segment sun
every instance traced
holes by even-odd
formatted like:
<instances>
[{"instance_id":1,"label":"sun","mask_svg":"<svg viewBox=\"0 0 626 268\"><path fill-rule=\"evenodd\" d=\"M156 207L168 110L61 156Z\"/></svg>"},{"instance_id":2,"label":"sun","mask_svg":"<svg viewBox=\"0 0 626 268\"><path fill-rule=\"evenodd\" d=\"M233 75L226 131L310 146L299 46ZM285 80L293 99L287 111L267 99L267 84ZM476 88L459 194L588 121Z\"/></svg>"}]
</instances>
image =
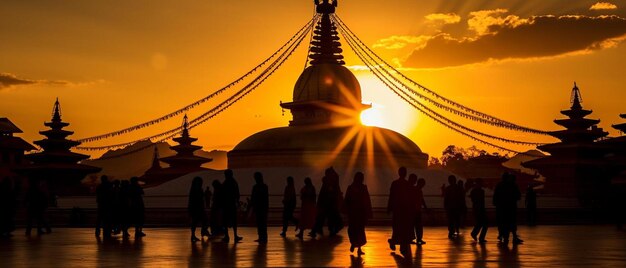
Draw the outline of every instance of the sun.
<instances>
[{"instance_id":1,"label":"sun","mask_svg":"<svg viewBox=\"0 0 626 268\"><path fill-rule=\"evenodd\" d=\"M384 122L384 119L380 110L375 107L372 107L361 112L360 117L361 124L368 126L382 126Z\"/></svg>"}]
</instances>

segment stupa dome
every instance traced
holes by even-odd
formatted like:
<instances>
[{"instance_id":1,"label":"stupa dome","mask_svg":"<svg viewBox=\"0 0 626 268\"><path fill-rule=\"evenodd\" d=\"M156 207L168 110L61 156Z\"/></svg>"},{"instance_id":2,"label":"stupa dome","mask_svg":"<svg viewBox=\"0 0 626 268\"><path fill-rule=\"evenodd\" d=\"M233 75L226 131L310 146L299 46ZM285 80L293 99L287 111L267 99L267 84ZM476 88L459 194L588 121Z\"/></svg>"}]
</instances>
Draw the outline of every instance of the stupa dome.
<instances>
[{"instance_id":1,"label":"stupa dome","mask_svg":"<svg viewBox=\"0 0 626 268\"><path fill-rule=\"evenodd\" d=\"M295 85L293 95L293 102L325 101L335 103L341 105L348 105L361 100L361 87L356 77L349 69L342 65L336 64L319 64L307 67L299 77Z\"/></svg>"}]
</instances>

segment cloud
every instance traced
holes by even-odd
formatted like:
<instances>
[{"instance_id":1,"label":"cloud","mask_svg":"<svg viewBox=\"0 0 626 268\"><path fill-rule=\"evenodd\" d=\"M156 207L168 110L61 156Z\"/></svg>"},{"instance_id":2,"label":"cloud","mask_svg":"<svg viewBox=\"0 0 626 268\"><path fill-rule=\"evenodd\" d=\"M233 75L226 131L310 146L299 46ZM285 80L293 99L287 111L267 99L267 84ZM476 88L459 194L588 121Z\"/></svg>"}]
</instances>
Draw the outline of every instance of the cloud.
<instances>
[{"instance_id":1,"label":"cloud","mask_svg":"<svg viewBox=\"0 0 626 268\"><path fill-rule=\"evenodd\" d=\"M393 36L379 40L372 46L375 48L383 48L392 50L395 49L400 49L405 47L410 44L418 48L422 48L426 45L429 40L433 38L433 36L423 35L418 36Z\"/></svg>"},{"instance_id":2,"label":"cloud","mask_svg":"<svg viewBox=\"0 0 626 268\"><path fill-rule=\"evenodd\" d=\"M35 85L45 85L62 86L73 87L91 85L97 83L101 83L105 80L98 80L90 82L73 82L62 80L52 80L30 79L22 78L10 73L0 73L0 90L7 89L13 87Z\"/></svg>"},{"instance_id":3,"label":"cloud","mask_svg":"<svg viewBox=\"0 0 626 268\"><path fill-rule=\"evenodd\" d=\"M474 11L468 22L468 29L475 33L475 36L455 38L447 34L439 34L432 37L421 47L415 49L404 62L404 67L419 68L439 68L499 60L539 58L585 53L616 46L626 39L626 19L616 16L599 16L593 17L578 15L556 16L548 15L523 18L513 15L505 15L506 10Z\"/></svg>"},{"instance_id":4,"label":"cloud","mask_svg":"<svg viewBox=\"0 0 626 268\"><path fill-rule=\"evenodd\" d=\"M512 15L502 16L509 11L505 9L496 9L494 10L485 10L470 12L468 21L467 22L469 30L474 32L478 35L493 34L496 28L514 28L521 25L530 23L529 19L525 19L518 17L520 16Z\"/></svg>"},{"instance_id":5,"label":"cloud","mask_svg":"<svg viewBox=\"0 0 626 268\"><path fill-rule=\"evenodd\" d=\"M461 17L458 15L454 13L434 13L426 16L424 17L429 21L434 23L449 24L453 24L458 23L461 21Z\"/></svg>"},{"instance_id":6,"label":"cloud","mask_svg":"<svg viewBox=\"0 0 626 268\"><path fill-rule=\"evenodd\" d=\"M591 10L613 10L618 8L617 5L611 3L605 2L597 2L588 9Z\"/></svg>"}]
</instances>

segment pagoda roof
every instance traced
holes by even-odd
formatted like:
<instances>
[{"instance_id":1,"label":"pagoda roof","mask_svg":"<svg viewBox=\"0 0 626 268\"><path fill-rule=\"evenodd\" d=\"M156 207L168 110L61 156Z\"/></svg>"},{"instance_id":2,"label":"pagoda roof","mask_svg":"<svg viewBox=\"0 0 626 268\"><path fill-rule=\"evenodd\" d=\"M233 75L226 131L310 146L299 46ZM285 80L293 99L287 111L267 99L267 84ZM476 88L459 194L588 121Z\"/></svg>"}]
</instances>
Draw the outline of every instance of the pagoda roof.
<instances>
[{"instance_id":1,"label":"pagoda roof","mask_svg":"<svg viewBox=\"0 0 626 268\"><path fill-rule=\"evenodd\" d=\"M560 113L567 116L571 118L581 118L586 116L592 113L593 112L592 110L578 109L569 109L567 110L562 110Z\"/></svg>"},{"instance_id":2,"label":"pagoda roof","mask_svg":"<svg viewBox=\"0 0 626 268\"><path fill-rule=\"evenodd\" d=\"M597 119L579 118L571 118L569 119L558 119L554 120L555 123L568 129L577 128L587 129L588 128L601 122Z\"/></svg>"},{"instance_id":3,"label":"pagoda roof","mask_svg":"<svg viewBox=\"0 0 626 268\"><path fill-rule=\"evenodd\" d=\"M58 129L49 129L47 130L39 131L40 134L48 137L51 136L56 136L65 137L74 134L74 133L75 132L66 130Z\"/></svg>"},{"instance_id":4,"label":"pagoda roof","mask_svg":"<svg viewBox=\"0 0 626 268\"><path fill-rule=\"evenodd\" d=\"M181 136L177 137L172 139L172 140L179 143L183 144L186 143L190 143L194 142L198 140L199 139L188 136Z\"/></svg>"},{"instance_id":5,"label":"pagoda roof","mask_svg":"<svg viewBox=\"0 0 626 268\"><path fill-rule=\"evenodd\" d=\"M170 148L175 151L180 152L193 152L202 148L202 146L195 145L189 144L178 144L180 145L171 146Z\"/></svg>"},{"instance_id":6,"label":"pagoda roof","mask_svg":"<svg viewBox=\"0 0 626 268\"><path fill-rule=\"evenodd\" d=\"M49 172L53 174L60 173L64 173L87 174L101 172L102 168L88 165L73 163L46 163L44 164L37 164L15 169L19 173L33 174L34 173L44 175Z\"/></svg>"},{"instance_id":7,"label":"pagoda roof","mask_svg":"<svg viewBox=\"0 0 626 268\"><path fill-rule=\"evenodd\" d=\"M32 145L21 138L17 137L9 136L0 136L0 148L15 149L17 149L27 151L36 150L36 148Z\"/></svg>"},{"instance_id":8,"label":"pagoda roof","mask_svg":"<svg viewBox=\"0 0 626 268\"><path fill-rule=\"evenodd\" d=\"M31 154L25 155L26 158L31 160L37 164L40 163L52 162L49 160L54 160L54 162L65 162L66 160L70 162L77 162L89 158L89 156L87 155L76 153L69 151L45 151L44 151Z\"/></svg>"},{"instance_id":9,"label":"pagoda roof","mask_svg":"<svg viewBox=\"0 0 626 268\"><path fill-rule=\"evenodd\" d=\"M572 157L565 158L563 157L557 157L550 156L541 158L528 161L522 163L522 166L529 168L535 169L539 169L542 167L555 166L570 167L574 168L577 166L601 166L606 165L609 163L603 159L587 159Z\"/></svg>"},{"instance_id":10,"label":"pagoda roof","mask_svg":"<svg viewBox=\"0 0 626 268\"><path fill-rule=\"evenodd\" d=\"M55 145L61 147L67 147L66 149L82 144L80 142L71 140L63 139L44 139L32 142L42 147L55 146Z\"/></svg>"},{"instance_id":11,"label":"pagoda roof","mask_svg":"<svg viewBox=\"0 0 626 268\"><path fill-rule=\"evenodd\" d=\"M602 150L608 148L608 146L601 143L585 142L579 142L565 143L561 142L557 143L546 144L538 146L540 150L552 153L556 151L573 150Z\"/></svg>"},{"instance_id":12,"label":"pagoda roof","mask_svg":"<svg viewBox=\"0 0 626 268\"><path fill-rule=\"evenodd\" d=\"M207 163L212 161L214 159L194 155L188 156L175 155L171 156L160 158L160 160L169 164L174 163L183 163L187 162L194 163Z\"/></svg>"},{"instance_id":13,"label":"pagoda roof","mask_svg":"<svg viewBox=\"0 0 626 268\"><path fill-rule=\"evenodd\" d=\"M9 134L18 133L22 133L24 132L13 123L7 118L3 117L1 118L0 119L0 133L5 133Z\"/></svg>"},{"instance_id":14,"label":"pagoda roof","mask_svg":"<svg viewBox=\"0 0 626 268\"><path fill-rule=\"evenodd\" d=\"M549 132L548 134L561 140L566 141L570 139L574 139L578 140L582 139L587 140L591 142L597 139L608 135L608 132L603 131L601 128L593 128L591 129L570 130L570 129L554 131Z\"/></svg>"}]
</instances>

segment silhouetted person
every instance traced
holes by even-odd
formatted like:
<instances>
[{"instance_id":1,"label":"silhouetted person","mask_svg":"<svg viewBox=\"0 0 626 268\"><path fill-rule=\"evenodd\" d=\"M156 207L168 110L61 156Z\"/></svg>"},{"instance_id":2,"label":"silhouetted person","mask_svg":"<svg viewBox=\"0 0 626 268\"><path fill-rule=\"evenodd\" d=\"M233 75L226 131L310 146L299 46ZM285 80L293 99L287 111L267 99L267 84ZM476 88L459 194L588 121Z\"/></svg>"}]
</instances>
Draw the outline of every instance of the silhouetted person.
<instances>
[{"instance_id":1,"label":"silhouetted person","mask_svg":"<svg viewBox=\"0 0 626 268\"><path fill-rule=\"evenodd\" d=\"M223 202L222 206L223 212L223 223L225 228L232 227L235 243L240 241L244 238L237 236L237 222L238 210L240 199L240 193L238 185L234 178L232 170L228 169L224 171L225 179L222 185L222 193ZM230 239L230 237L227 230L225 230L225 236L222 241L227 243Z\"/></svg>"},{"instance_id":2,"label":"silhouetted person","mask_svg":"<svg viewBox=\"0 0 626 268\"><path fill-rule=\"evenodd\" d=\"M122 180L120 185L117 198L118 198L117 204L118 206L114 212L118 215L118 220L117 233L122 232L124 238L130 237L128 230L133 222L133 211L131 211L131 186L129 180Z\"/></svg>"},{"instance_id":3,"label":"silhouetted person","mask_svg":"<svg viewBox=\"0 0 626 268\"><path fill-rule=\"evenodd\" d=\"M406 257L410 255L410 244L414 238L414 225L415 207L412 192L413 191L411 186L406 179L407 171L405 167L401 167L398 171L399 178L391 183L387 212L392 214L392 237L388 241L391 250L395 250L398 243L400 247L401 254Z\"/></svg>"},{"instance_id":4,"label":"silhouetted person","mask_svg":"<svg viewBox=\"0 0 626 268\"><path fill-rule=\"evenodd\" d=\"M502 181L494 188L493 203L496 208L496 216L498 221L499 231L499 237L503 243L508 244L510 234L513 233L513 243L518 244L524 242L517 236L517 225L516 221L517 207L517 202L521 199L521 194L515 182L515 178L511 175L505 172L502 177Z\"/></svg>"},{"instance_id":5,"label":"silhouetted person","mask_svg":"<svg viewBox=\"0 0 626 268\"><path fill-rule=\"evenodd\" d=\"M365 227L368 221L372 216L372 207L369 192L367 186L363 184L364 178L364 174L358 171L355 175L353 183L349 186L348 186L344 200L344 208L348 217L348 234L351 245L350 250L352 253L356 247L358 248L357 255L363 255L364 253L361 248L367 242L366 238Z\"/></svg>"},{"instance_id":6,"label":"silhouetted person","mask_svg":"<svg viewBox=\"0 0 626 268\"><path fill-rule=\"evenodd\" d=\"M111 196L112 194L112 207L110 216L111 216L110 223L111 221L111 230L113 234L117 234L121 233L121 223L124 219L123 220L123 215L119 213L120 208L124 205L122 204L121 189L121 180L114 180L112 183Z\"/></svg>"},{"instance_id":7,"label":"silhouetted person","mask_svg":"<svg viewBox=\"0 0 626 268\"><path fill-rule=\"evenodd\" d=\"M112 224L111 219L113 211L113 198L112 185L109 181L107 176L103 175L101 178L101 183L97 186L96 191L97 212L96 227L95 233L96 237L100 236L102 230L104 238L108 238L111 236L112 228Z\"/></svg>"},{"instance_id":8,"label":"silhouetted person","mask_svg":"<svg viewBox=\"0 0 626 268\"><path fill-rule=\"evenodd\" d=\"M130 212L133 218L133 222L135 225L135 237L138 238L145 236L145 234L143 231L143 227L145 219L145 207L143 199L144 192L139 184L137 176L130 179L129 193L130 207Z\"/></svg>"},{"instance_id":9,"label":"silhouetted person","mask_svg":"<svg viewBox=\"0 0 626 268\"><path fill-rule=\"evenodd\" d=\"M294 216L293 214L296 207L297 198L295 188L294 181L293 177L289 176L286 180L288 185L285 186L282 203L283 203L282 226L282 231L280 235L285 238L286 232L288 228L289 222L293 222L297 228L298 224L298 220Z\"/></svg>"},{"instance_id":10,"label":"silhouetted person","mask_svg":"<svg viewBox=\"0 0 626 268\"><path fill-rule=\"evenodd\" d=\"M529 184L526 192L525 199L525 205L527 213L527 225L531 226L535 226L536 224L537 206L537 194L532 184Z\"/></svg>"},{"instance_id":11,"label":"silhouetted person","mask_svg":"<svg viewBox=\"0 0 626 268\"><path fill-rule=\"evenodd\" d=\"M444 195L444 208L445 208L448 221L448 238L453 239L458 235L457 231L460 225L460 217L462 209L462 205L460 199L462 195L462 191L459 187L457 183L456 177L454 175L450 175L448 178L449 185L446 187Z\"/></svg>"},{"instance_id":12,"label":"silhouetted person","mask_svg":"<svg viewBox=\"0 0 626 268\"><path fill-rule=\"evenodd\" d=\"M37 233L39 236L47 232L50 233L49 227L45 219L45 212L48 206L48 197L44 189L44 184L40 181L32 180L28 191L26 195L27 209L26 235L29 236L31 235L32 225L34 221L36 223ZM44 232L44 228L49 229Z\"/></svg>"},{"instance_id":13,"label":"silhouetted person","mask_svg":"<svg viewBox=\"0 0 626 268\"><path fill-rule=\"evenodd\" d=\"M314 228L316 217L316 190L312 183L311 179L307 177L304 181L305 185L303 187L300 192L301 204L301 210L299 220L299 232L296 236L301 239L303 238L303 234L306 229L310 229Z\"/></svg>"},{"instance_id":14,"label":"silhouetted person","mask_svg":"<svg viewBox=\"0 0 626 268\"><path fill-rule=\"evenodd\" d=\"M250 206L254 213L257 227L258 238L255 242L263 243L267 243L268 236L267 233L267 219L269 207L269 197L268 186L264 182L262 173L258 172L254 172L254 179L256 184L253 187L251 196L250 201Z\"/></svg>"},{"instance_id":15,"label":"silhouetted person","mask_svg":"<svg viewBox=\"0 0 626 268\"><path fill-rule=\"evenodd\" d=\"M206 201L202 187L203 181L201 177L194 177L190 188L188 202L188 212L191 219L191 240L193 243L202 239L197 238L195 234L196 228L200 223L201 226L201 237L207 236L208 238L209 234L207 228L207 224L205 210L205 205Z\"/></svg>"},{"instance_id":16,"label":"silhouetted person","mask_svg":"<svg viewBox=\"0 0 626 268\"><path fill-rule=\"evenodd\" d=\"M0 237L11 237L11 234L15 227L14 224L14 219L16 211L16 197L15 188L10 178L6 177L0 183Z\"/></svg>"},{"instance_id":17,"label":"silhouetted person","mask_svg":"<svg viewBox=\"0 0 626 268\"><path fill-rule=\"evenodd\" d=\"M317 198L317 214L315 217L315 225L309 234L309 236L314 237L318 234L323 235L324 233L324 224L329 217L330 212L332 204L335 200L333 188L332 176L331 174L332 170L328 167L324 172L324 176L322 179L322 187L320 188L320 192ZM329 230L332 225L329 220Z\"/></svg>"},{"instance_id":18,"label":"silhouetted person","mask_svg":"<svg viewBox=\"0 0 626 268\"><path fill-rule=\"evenodd\" d=\"M459 206L460 206L459 214L458 219L459 217L459 223L456 227L456 233L460 235L460 228L464 227L467 213L466 192L467 194L466 188L463 181L458 179L457 183L459 196L458 197Z\"/></svg>"},{"instance_id":19,"label":"silhouetted person","mask_svg":"<svg viewBox=\"0 0 626 268\"><path fill-rule=\"evenodd\" d=\"M415 216L414 225L416 240L416 244L420 245L427 244L423 239L423 231L422 212L422 208L427 209L427 205L425 201L422 188L425 186L425 179L421 178L418 180L416 174L410 174L409 177L409 183L412 187L413 192L412 195L414 199L415 209Z\"/></svg>"},{"instance_id":20,"label":"silhouetted person","mask_svg":"<svg viewBox=\"0 0 626 268\"><path fill-rule=\"evenodd\" d=\"M213 180L212 184L214 192L213 193L212 203L210 209L210 217L211 235L214 236L218 235L224 232L223 225L223 202L222 185L219 180Z\"/></svg>"},{"instance_id":21,"label":"silhouetted person","mask_svg":"<svg viewBox=\"0 0 626 268\"><path fill-rule=\"evenodd\" d=\"M485 205L485 192L483 188L483 183L482 179L478 178L474 184L474 188L471 190L470 195L475 224L471 232L471 237L479 243L483 243L487 242L485 239L488 229L488 220Z\"/></svg>"}]
</instances>

